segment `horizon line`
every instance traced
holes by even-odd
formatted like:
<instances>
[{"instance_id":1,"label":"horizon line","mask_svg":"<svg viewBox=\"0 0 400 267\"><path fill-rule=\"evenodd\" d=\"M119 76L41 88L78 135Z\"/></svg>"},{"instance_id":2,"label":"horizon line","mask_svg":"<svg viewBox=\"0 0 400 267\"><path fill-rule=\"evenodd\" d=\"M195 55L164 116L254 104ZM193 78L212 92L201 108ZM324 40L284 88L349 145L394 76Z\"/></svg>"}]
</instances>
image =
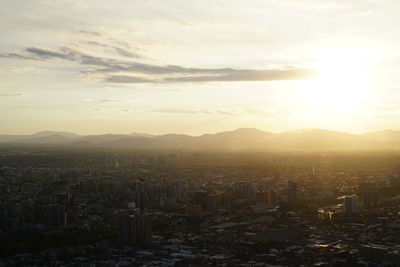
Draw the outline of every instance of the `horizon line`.
<instances>
[{"instance_id":1,"label":"horizon line","mask_svg":"<svg viewBox=\"0 0 400 267\"><path fill-rule=\"evenodd\" d=\"M222 133L227 132L232 132L237 131L243 129L251 130L256 130L261 131L266 133L279 134L294 132L309 131L327 131L341 133L345 133L355 135L362 135L376 132L393 131L395 132L400 130L390 129L375 130L363 132L352 132L348 131L336 130L324 128L299 128L291 130L279 131L269 131L261 129L254 127L240 127L232 130L225 130L214 132L204 132L201 134L191 134L176 132L168 132L159 134L147 133L149 132L134 131L127 133L111 133L113 132L99 133L83 134L65 130L46 130L36 131L32 133L18 134L0 133L0 135L21 136L28 136L46 132L61 133L67 133L76 135L80 136L113 135L126 135L139 134L155 136L160 136L173 134L180 135L184 135L193 137L197 137L209 134L209 135Z\"/></svg>"}]
</instances>

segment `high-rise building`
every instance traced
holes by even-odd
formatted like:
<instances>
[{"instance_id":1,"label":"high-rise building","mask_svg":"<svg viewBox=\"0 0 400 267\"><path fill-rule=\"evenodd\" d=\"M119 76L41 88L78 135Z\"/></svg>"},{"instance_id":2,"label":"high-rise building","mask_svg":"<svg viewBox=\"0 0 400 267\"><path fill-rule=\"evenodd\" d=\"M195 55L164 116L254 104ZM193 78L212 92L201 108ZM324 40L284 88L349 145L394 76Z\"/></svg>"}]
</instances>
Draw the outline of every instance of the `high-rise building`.
<instances>
[{"instance_id":1,"label":"high-rise building","mask_svg":"<svg viewBox=\"0 0 400 267\"><path fill-rule=\"evenodd\" d=\"M138 212L134 214L120 214L120 230L121 240L124 244L131 245L135 245L140 244L146 242L150 240L152 235L151 219L151 215L144 213Z\"/></svg>"},{"instance_id":2,"label":"high-rise building","mask_svg":"<svg viewBox=\"0 0 400 267\"><path fill-rule=\"evenodd\" d=\"M144 193L146 188L146 183L145 183L141 181L136 181L134 184L134 188L135 192Z\"/></svg>"},{"instance_id":3,"label":"high-rise building","mask_svg":"<svg viewBox=\"0 0 400 267\"><path fill-rule=\"evenodd\" d=\"M343 199L343 210L345 214L349 214L356 213L357 211L357 204L358 200L357 196L353 195L351 196L345 196Z\"/></svg>"},{"instance_id":4,"label":"high-rise building","mask_svg":"<svg viewBox=\"0 0 400 267\"><path fill-rule=\"evenodd\" d=\"M273 190L269 190L265 193L267 194L266 200L268 204L275 204L276 202L276 192Z\"/></svg>"},{"instance_id":5,"label":"high-rise building","mask_svg":"<svg viewBox=\"0 0 400 267\"><path fill-rule=\"evenodd\" d=\"M201 206L204 211L207 207L207 205L210 193L208 191L202 190L197 190L199 191L195 191L193 195L193 201L192 199L193 204L197 204Z\"/></svg>"},{"instance_id":6,"label":"high-rise building","mask_svg":"<svg viewBox=\"0 0 400 267\"><path fill-rule=\"evenodd\" d=\"M45 225L52 227L61 227L67 225L67 214L65 206L64 206L57 204L50 204L41 207L40 210L42 221Z\"/></svg>"},{"instance_id":7,"label":"high-rise building","mask_svg":"<svg viewBox=\"0 0 400 267\"><path fill-rule=\"evenodd\" d=\"M183 180L179 180L175 182L175 186L176 196L177 200L181 201L183 197L184 193L184 182Z\"/></svg>"},{"instance_id":8,"label":"high-rise building","mask_svg":"<svg viewBox=\"0 0 400 267\"><path fill-rule=\"evenodd\" d=\"M366 191L362 193L362 197L363 207L368 209L369 208L377 207L378 205L378 195L376 191Z\"/></svg>"},{"instance_id":9,"label":"high-rise building","mask_svg":"<svg viewBox=\"0 0 400 267\"><path fill-rule=\"evenodd\" d=\"M236 182L232 184L233 190L237 197L238 198L250 200L252 201L256 199L256 187L252 184L248 183L244 181L236 181Z\"/></svg>"}]
</instances>

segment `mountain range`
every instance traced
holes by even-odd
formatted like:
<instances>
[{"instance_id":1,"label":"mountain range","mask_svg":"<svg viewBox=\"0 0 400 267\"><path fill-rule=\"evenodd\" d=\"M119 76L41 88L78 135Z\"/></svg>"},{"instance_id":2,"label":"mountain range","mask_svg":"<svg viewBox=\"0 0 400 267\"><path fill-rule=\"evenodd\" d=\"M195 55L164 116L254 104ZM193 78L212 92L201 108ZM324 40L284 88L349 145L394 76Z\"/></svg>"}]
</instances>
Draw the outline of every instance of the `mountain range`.
<instances>
[{"instance_id":1,"label":"mountain range","mask_svg":"<svg viewBox=\"0 0 400 267\"><path fill-rule=\"evenodd\" d=\"M86 147L98 147L124 149L205 149L210 150L214 149L221 150L271 150L283 149L287 150L330 149L339 149L350 150L367 149L371 150L380 149L400 150L400 131L386 130L361 134L355 134L319 129L306 129L277 133L263 131L253 128L240 128L236 130L197 136L178 134L153 135L141 133L119 134L87 135L83 136L68 132L52 131L44 131L29 135L0 135L0 144L53 145L62 145Z\"/></svg>"}]
</instances>

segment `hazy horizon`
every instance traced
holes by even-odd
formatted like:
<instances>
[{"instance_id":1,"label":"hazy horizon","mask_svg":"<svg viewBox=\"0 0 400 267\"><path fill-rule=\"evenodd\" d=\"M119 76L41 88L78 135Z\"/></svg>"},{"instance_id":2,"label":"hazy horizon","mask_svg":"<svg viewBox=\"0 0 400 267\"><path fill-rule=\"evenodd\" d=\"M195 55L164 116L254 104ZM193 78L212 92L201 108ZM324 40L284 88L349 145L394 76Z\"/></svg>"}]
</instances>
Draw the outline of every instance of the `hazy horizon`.
<instances>
[{"instance_id":1,"label":"hazy horizon","mask_svg":"<svg viewBox=\"0 0 400 267\"><path fill-rule=\"evenodd\" d=\"M320 128L304 128L294 129L279 131L271 131L253 127L240 127L236 128L219 131L213 132L204 132L197 134L193 134L182 132L166 132L154 133L141 131L137 131L133 130L128 132L120 132L112 131L106 132L88 133L84 133L66 130L62 130L46 129L32 132L24 133L0 133L0 135L33 135L38 133L47 132L56 132L54 133L61 132L70 133L82 136L93 135L118 134L126 135L135 134L145 134L157 136L161 135L174 134L181 134L191 136L199 136L209 134L214 134L226 132L231 132L236 131L242 129L252 129L259 130L265 132L279 134L290 132L297 132L318 130L352 134L356 135L360 135L377 132L391 131L400 132L400 130L392 129L382 129L374 131L359 132L341 131L336 130L332 129Z\"/></svg>"}]
</instances>

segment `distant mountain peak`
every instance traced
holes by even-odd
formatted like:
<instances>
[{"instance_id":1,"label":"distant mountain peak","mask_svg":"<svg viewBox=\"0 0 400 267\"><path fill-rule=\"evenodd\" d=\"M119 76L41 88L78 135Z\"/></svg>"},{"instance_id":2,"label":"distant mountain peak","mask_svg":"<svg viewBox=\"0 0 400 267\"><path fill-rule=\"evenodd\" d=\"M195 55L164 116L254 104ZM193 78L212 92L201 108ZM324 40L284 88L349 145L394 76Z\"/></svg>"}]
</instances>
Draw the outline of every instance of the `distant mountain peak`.
<instances>
[{"instance_id":1,"label":"distant mountain peak","mask_svg":"<svg viewBox=\"0 0 400 267\"><path fill-rule=\"evenodd\" d=\"M44 137L53 135L57 135L72 138L77 138L80 136L78 135L73 133L62 131L57 131L46 130L42 131L32 134L31 137Z\"/></svg>"},{"instance_id":2,"label":"distant mountain peak","mask_svg":"<svg viewBox=\"0 0 400 267\"><path fill-rule=\"evenodd\" d=\"M145 133L137 132L133 132L129 134L131 135L129 136L140 137L144 137L151 138L155 136L155 135Z\"/></svg>"},{"instance_id":3,"label":"distant mountain peak","mask_svg":"<svg viewBox=\"0 0 400 267\"><path fill-rule=\"evenodd\" d=\"M218 133L215 134L227 134L231 133L238 134L272 134L274 133L264 131L256 128L238 128L236 129L231 131L227 131Z\"/></svg>"},{"instance_id":4,"label":"distant mountain peak","mask_svg":"<svg viewBox=\"0 0 400 267\"><path fill-rule=\"evenodd\" d=\"M266 132L261 130L260 129L254 128L253 128L237 128L237 129L233 131L235 132Z\"/></svg>"}]
</instances>

